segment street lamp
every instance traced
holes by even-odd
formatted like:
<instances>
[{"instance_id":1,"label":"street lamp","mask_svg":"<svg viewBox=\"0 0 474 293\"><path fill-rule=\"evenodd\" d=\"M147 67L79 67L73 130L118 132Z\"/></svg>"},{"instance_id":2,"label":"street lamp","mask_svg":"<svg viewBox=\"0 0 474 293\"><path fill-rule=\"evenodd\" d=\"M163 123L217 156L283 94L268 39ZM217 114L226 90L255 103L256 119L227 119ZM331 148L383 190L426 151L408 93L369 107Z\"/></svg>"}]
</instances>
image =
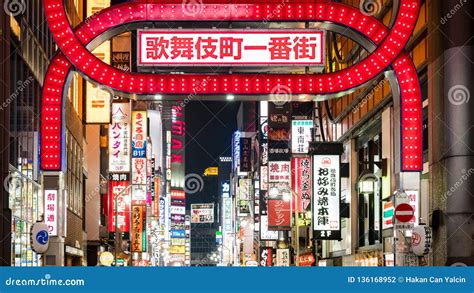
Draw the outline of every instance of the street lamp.
<instances>
[{"instance_id":1,"label":"street lamp","mask_svg":"<svg viewBox=\"0 0 474 293\"><path fill-rule=\"evenodd\" d=\"M375 192L376 185L378 181L378 177L375 174L366 172L362 172L362 173L358 180L358 185L360 193L369 194L370 194Z\"/></svg>"}]
</instances>

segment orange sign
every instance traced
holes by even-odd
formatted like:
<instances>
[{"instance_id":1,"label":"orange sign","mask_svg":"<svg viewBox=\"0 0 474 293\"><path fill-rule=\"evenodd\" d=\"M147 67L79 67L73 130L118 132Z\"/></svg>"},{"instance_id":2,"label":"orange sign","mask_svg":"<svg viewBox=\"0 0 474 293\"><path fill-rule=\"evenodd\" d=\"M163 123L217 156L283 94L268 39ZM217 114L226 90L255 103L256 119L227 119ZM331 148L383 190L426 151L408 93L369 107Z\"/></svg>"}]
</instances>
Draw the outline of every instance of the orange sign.
<instances>
[{"instance_id":1,"label":"orange sign","mask_svg":"<svg viewBox=\"0 0 474 293\"><path fill-rule=\"evenodd\" d=\"M132 213L131 236L131 252L142 252L146 251L146 235L145 231L146 223L145 225L146 217L146 205L134 205L132 208Z\"/></svg>"},{"instance_id":2,"label":"orange sign","mask_svg":"<svg viewBox=\"0 0 474 293\"><path fill-rule=\"evenodd\" d=\"M210 167L206 168L204 172L204 176L218 176L218 167Z\"/></svg>"},{"instance_id":3,"label":"orange sign","mask_svg":"<svg viewBox=\"0 0 474 293\"><path fill-rule=\"evenodd\" d=\"M303 254L299 256L299 266L312 266L312 265L315 261L315 259L312 253L306 253L308 254Z\"/></svg>"}]
</instances>

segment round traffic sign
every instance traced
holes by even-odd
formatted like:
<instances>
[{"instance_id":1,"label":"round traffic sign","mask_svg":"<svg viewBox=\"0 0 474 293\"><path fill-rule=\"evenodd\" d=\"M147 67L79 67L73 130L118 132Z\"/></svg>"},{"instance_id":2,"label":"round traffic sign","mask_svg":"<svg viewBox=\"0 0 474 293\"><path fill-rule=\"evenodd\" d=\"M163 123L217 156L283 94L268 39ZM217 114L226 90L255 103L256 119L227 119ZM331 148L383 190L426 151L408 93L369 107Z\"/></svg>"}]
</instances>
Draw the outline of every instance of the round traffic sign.
<instances>
[{"instance_id":1,"label":"round traffic sign","mask_svg":"<svg viewBox=\"0 0 474 293\"><path fill-rule=\"evenodd\" d=\"M402 203L396 206L394 214L396 219L400 222L408 222L413 219L414 214L414 210L412 206L406 203Z\"/></svg>"}]
</instances>

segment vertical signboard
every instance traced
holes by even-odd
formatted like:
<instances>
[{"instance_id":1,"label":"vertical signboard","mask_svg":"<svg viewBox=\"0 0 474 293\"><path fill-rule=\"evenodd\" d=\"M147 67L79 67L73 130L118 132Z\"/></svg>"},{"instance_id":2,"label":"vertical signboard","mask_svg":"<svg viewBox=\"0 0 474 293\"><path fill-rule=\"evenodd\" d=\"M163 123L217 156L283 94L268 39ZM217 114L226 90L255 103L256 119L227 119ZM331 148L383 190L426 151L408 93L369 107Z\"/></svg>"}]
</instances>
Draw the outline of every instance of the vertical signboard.
<instances>
[{"instance_id":1,"label":"vertical signboard","mask_svg":"<svg viewBox=\"0 0 474 293\"><path fill-rule=\"evenodd\" d=\"M186 250L185 246L186 240L186 229L185 225L186 219L185 212L185 192L182 190L170 189L170 236L171 244L169 248L171 259L175 262L185 262L185 256Z\"/></svg>"},{"instance_id":2,"label":"vertical signboard","mask_svg":"<svg viewBox=\"0 0 474 293\"><path fill-rule=\"evenodd\" d=\"M260 266L268 267L273 266L273 247L260 247Z\"/></svg>"},{"instance_id":3,"label":"vertical signboard","mask_svg":"<svg viewBox=\"0 0 474 293\"><path fill-rule=\"evenodd\" d=\"M48 232L50 236L58 236L58 210L57 212L58 206L58 190L45 190L44 207L44 221L48 228Z\"/></svg>"},{"instance_id":4,"label":"vertical signboard","mask_svg":"<svg viewBox=\"0 0 474 293\"><path fill-rule=\"evenodd\" d=\"M292 134L291 141L291 148L293 154L307 154L309 150L309 144L312 140L312 133L311 131L313 127L313 120L292 120L292 127L291 134Z\"/></svg>"},{"instance_id":5,"label":"vertical signboard","mask_svg":"<svg viewBox=\"0 0 474 293\"><path fill-rule=\"evenodd\" d=\"M86 84L86 98L85 102L86 114L86 123L102 123L100 124L110 123L111 103L112 96L110 92L103 89L87 81ZM105 41L92 52L96 57L106 64L110 64L111 59L110 52L110 41ZM110 6L110 0L91 0L87 2L86 17L90 17L101 10Z\"/></svg>"},{"instance_id":6,"label":"vertical signboard","mask_svg":"<svg viewBox=\"0 0 474 293\"><path fill-rule=\"evenodd\" d=\"M176 103L174 103L171 107L172 120L171 121L171 187L184 188L185 166L185 113L183 107Z\"/></svg>"},{"instance_id":7,"label":"vertical signboard","mask_svg":"<svg viewBox=\"0 0 474 293\"><path fill-rule=\"evenodd\" d=\"M131 241L131 252L146 252L146 206L142 205L135 205L132 206Z\"/></svg>"},{"instance_id":8,"label":"vertical signboard","mask_svg":"<svg viewBox=\"0 0 474 293\"><path fill-rule=\"evenodd\" d=\"M109 232L115 232L116 226L116 218L117 220L117 228L121 230L121 232L129 232L130 222L130 190L128 187L130 183L129 178L127 174L111 174L111 180L109 180L109 201L108 203L109 211L108 215L109 219Z\"/></svg>"},{"instance_id":9,"label":"vertical signboard","mask_svg":"<svg viewBox=\"0 0 474 293\"><path fill-rule=\"evenodd\" d=\"M146 167L146 158L132 158L132 184L135 185L146 185L147 178Z\"/></svg>"},{"instance_id":10,"label":"vertical signboard","mask_svg":"<svg viewBox=\"0 0 474 293\"><path fill-rule=\"evenodd\" d=\"M223 208L222 206L223 212L222 210L223 216L223 232L226 233L231 233L232 231L232 199L230 198L223 198Z\"/></svg>"},{"instance_id":11,"label":"vertical signboard","mask_svg":"<svg viewBox=\"0 0 474 293\"><path fill-rule=\"evenodd\" d=\"M272 102L268 102L268 155L269 161L290 161L290 135L291 127L290 120L291 116L290 114L291 110L290 103L276 104Z\"/></svg>"},{"instance_id":12,"label":"vertical signboard","mask_svg":"<svg viewBox=\"0 0 474 293\"><path fill-rule=\"evenodd\" d=\"M241 137L240 140L240 160L239 173L246 173L251 171L251 153L252 155L251 147L252 141L250 137Z\"/></svg>"},{"instance_id":13,"label":"vertical signboard","mask_svg":"<svg viewBox=\"0 0 474 293\"><path fill-rule=\"evenodd\" d=\"M292 158L292 188L298 198L297 197L298 206L297 208L299 213L303 213L311 210L311 204L312 182L311 178L312 176L311 165L311 161L310 157L303 157L299 158Z\"/></svg>"},{"instance_id":14,"label":"vertical signboard","mask_svg":"<svg viewBox=\"0 0 474 293\"><path fill-rule=\"evenodd\" d=\"M276 199L268 198L268 230L291 230L291 201L282 199Z\"/></svg>"},{"instance_id":15,"label":"vertical signboard","mask_svg":"<svg viewBox=\"0 0 474 293\"><path fill-rule=\"evenodd\" d=\"M239 171L240 159L240 142L241 134L239 131L235 131L233 135L232 146L232 160L233 164L232 169L233 173Z\"/></svg>"},{"instance_id":16,"label":"vertical signboard","mask_svg":"<svg viewBox=\"0 0 474 293\"><path fill-rule=\"evenodd\" d=\"M145 185L147 182L147 160L146 156L147 146L147 111L132 111L132 135L131 133L132 140L132 183L134 185Z\"/></svg>"},{"instance_id":17,"label":"vertical signboard","mask_svg":"<svg viewBox=\"0 0 474 293\"><path fill-rule=\"evenodd\" d=\"M237 191L237 197L239 216L244 216L250 214L250 203L252 191L251 179L248 179L240 178L238 182Z\"/></svg>"},{"instance_id":18,"label":"vertical signboard","mask_svg":"<svg viewBox=\"0 0 474 293\"><path fill-rule=\"evenodd\" d=\"M315 232L314 237L315 239L334 240L339 240L341 236L340 227L340 155L325 155L314 155L313 158L314 179L313 190L314 197L313 202L313 228Z\"/></svg>"},{"instance_id":19,"label":"vertical signboard","mask_svg":"<svg viewBox=\"0 0 474 293\"><path fill-rule=\"evenodd\" d=\"M161 192L161 178L157 176L155 176L153 181L154 187L154 197L152 200L152 207L151 212L153 217L161 217L160 212L160 208L161 200L160 196Z\"/></svg>"},{"instance_id":20,"label":"vertical signboard","mask_svg":"<svg viewBox=\"0 0 474 293\"><path fill-rule=\"evenodd\" d=\"M276 266L290 266L290 252L288 248L284 248L286 249L277 249L276 252Z\"/></svg>"},{"instance_id":21,"label":"vertical signboard","mask_svg":"<svg viewBox=\"0 0 474 293\"><path fill-rule=\"evenodd\" d=\"M146 154L147 148L146 149L147 137L147 111L133 111L132 114L132 157L137 158L146 158Z\"/></svg>"},{"instance_id":22,"label":"vertical signboard","mask_svg":"<svg viewBox=\"0 0 474 293\"><path fill-rule=\"evenodd\" d=\"M260 239L263 240L277 240L278 238L278 231L273 231L269 230L268 225L268 216L266 215L262 215L260 218Z\"/></svg>"},{"instance_id":23,"label":"vertical signboard","mask_svg":"<svg viewBox=\"0 0 474 293\"><path fill-rule=\"evenodd\" d=\"M130 107L130 103L112 103L112 122L109 128L109 172L114 173L126 173L130 172L130 122L131 118Z\"/></svg>"},{"instance_id":24,"label":"vertical signboard","mask_svg":"<svg viewBox=\"0 0 474 293\"><path fill-rule=\"evenodd\" d=\"M409 202L407 203L410 205L411 205L414 211L414 215L412 219L411 218L410 223L413 223L415 227L416 226L418 225L419 213L419 191L417 190L406 190L405 193L407 194Z\"/></svg>"}]
</instances>

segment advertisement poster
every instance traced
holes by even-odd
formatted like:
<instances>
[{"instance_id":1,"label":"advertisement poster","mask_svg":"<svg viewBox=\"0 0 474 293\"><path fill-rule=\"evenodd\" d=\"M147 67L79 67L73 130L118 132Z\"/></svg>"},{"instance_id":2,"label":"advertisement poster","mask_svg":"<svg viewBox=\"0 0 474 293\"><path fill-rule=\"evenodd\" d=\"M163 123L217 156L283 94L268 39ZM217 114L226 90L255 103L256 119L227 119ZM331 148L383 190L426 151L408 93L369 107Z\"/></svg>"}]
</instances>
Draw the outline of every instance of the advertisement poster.
<instances>
[{"instance_id":1,"label":"advertisement poster","mask_svg":"<svg viewBox=\"0 0 474 293\"><path fill-rule=\"evenodd\" d=\"M214 206L213 202L208 204L191 204L191 223L213 223L214 221Z\"/></svg>"}]
</instances>

